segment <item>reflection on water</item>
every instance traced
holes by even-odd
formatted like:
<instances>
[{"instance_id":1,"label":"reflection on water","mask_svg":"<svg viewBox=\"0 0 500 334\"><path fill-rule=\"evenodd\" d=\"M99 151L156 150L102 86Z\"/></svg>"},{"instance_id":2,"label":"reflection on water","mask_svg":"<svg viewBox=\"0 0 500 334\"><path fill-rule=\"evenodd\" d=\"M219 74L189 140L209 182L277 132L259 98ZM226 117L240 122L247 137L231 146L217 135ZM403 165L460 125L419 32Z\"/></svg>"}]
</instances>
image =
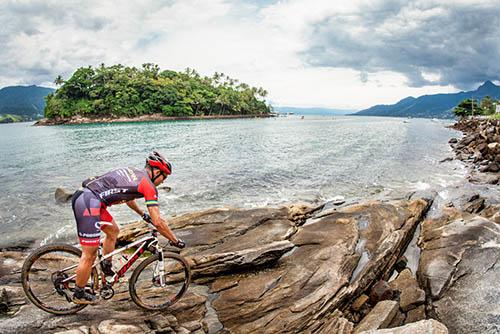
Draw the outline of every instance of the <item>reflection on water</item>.
<instances>
[{"instance_id":1,"label":"reflection on water","mask_svg":"<svg viewBox=\"0 0 500 334\"><path fill-rule=\"evenodd\" d=\"M451 154L447 142L457 132L445 128L443 123L414 119L405 124L402 119L361 117L306 117L303 121L296 117L274 119L189 121L150 123L104 124L71 126L33 127L28 123L0 125L0 208L0 244L11 244L19 239L29 238L53 240L54 236L74 235L74 223L70 205L57 206L53 198L55 187L62 186L74 189L85 178L119 166L143 166L146 154L153 149L161 151L173 162L174 170L166 184L174 189L169 193L160 193L161 210L167 214L177 214L204 208L228 205L247 207L281 203L285 201L324 201L337 196L365 198L388 189L405 191L413 188L443 185L460 177L463 173L456 162L438 163L446 156ZM109 209L117 220L123 222L137 218L129 209L118 206Z\"/></svg>"}]
</instances>

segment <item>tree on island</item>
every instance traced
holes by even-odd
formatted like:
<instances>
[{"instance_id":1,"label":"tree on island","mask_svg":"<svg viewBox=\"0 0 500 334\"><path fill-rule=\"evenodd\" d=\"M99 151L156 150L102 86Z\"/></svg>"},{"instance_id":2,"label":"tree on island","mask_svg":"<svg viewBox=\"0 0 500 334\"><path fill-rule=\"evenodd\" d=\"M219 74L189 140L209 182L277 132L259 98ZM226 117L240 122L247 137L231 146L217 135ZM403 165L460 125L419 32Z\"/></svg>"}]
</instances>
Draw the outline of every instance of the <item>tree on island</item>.
<instances>
[{"instance_id":1,"label":"tree on island","mask_svg":"<svg viewBox=\"0 0 500 334\"><path fill-rule=\"evenodd\" d=\"M491 115L495 113L496 105L500 105L500 100L495 101L489 96L485 96L478 105L478 100L470 99L466 99L462 101L455 107L453 111L456 116L461 117L483 115Z\"/></svg>"},{"instance_id":2,"label":"tree on island","mask_svg":"<svg viewBox=\"0 0 500 334\"><path fill-rule=\"evenodd\" d=\"M168 70L161 71L158 65L147 63L140 68L132 67L127 67L120 64L107 67L103 64L95 68L91 66L78 68L69 79L64 82L60 76L55 80L60 86L53 94L49 94L46 99L45 117L50 118L60 117L65 118L77 115L84 116L119 116L131 117L159 113L175 117L215 115L256 115L267 114L271 112L271 107L266 104L265 99L268 93L262 88L256 88L240 82L222 73L216 73L211 77L203 77L193 69L188 68L183 72Z\"/></svg>"}]
</instances>

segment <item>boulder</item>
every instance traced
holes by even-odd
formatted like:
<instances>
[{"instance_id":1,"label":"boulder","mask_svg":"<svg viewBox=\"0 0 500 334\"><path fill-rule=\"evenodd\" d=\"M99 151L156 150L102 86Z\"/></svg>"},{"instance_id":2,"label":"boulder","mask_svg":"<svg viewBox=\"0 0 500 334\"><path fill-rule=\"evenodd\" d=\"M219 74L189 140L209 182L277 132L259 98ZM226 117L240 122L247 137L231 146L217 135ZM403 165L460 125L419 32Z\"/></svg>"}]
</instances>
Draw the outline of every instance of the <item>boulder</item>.
<instances>
[{"instance_id":1,"label":"boulder","mask_svg":"<svg viewBox=\"0 0 500 334\"><path fill-rule=\"evenodd\" d=\"M355 334L362 333L366 331L379 329L388 327L391 322L396 314L398 310L398 302L396 301L385 300L378 303L368 315L362 319L362 321L356 327L354 332Z\"/></svg>"},{"instance_id":2,"label":"boulder","mask_svg":"<svg viewBox=\"0 0 500 334\"><path fill-rule=\"evenodd\" d=\"M446 326L435 320L432 319L428 320L424 320L413 323L400 327L392 328L388 329L372 330L361 332L361 334L416 334L448 334L448 330Z\"/></svg>"},{"instance_id":3,"label":"boulder","mask_svg":"<svg viewBox=\"0 0 500 334\"><path fill-rule=\"evenodd\" d=\"M374 305L380 301L385 300L389 300L393 298L394 294L394 292L391 287L386 281L382 280L379 280L372 288L370 294L370 302Z\"/></svg>"},{"instance_id":4,"label":"boulder","mask_svg":"<svg viewBox=\"0 0 500 334\"><path fill-rule=\"evenodd\" d=\"M421 285L427 290L432 302L432 313L454 333L489 332L494 332L498 330L498 321L500 313L500 305L496 296L500 296L500 267L497 265L500 259L500 225L484 217L461 212L453 208L446 208L441 217L424 221L419 244L422 250L419 266L419 278Z\"/></svg>"},{"instance_id":5,"label":"boulder","mask_svg":"<svg viewBox=\"0 0 500 334\"><path fill-rule=\"evenodd\" d=\"M406 312L425 302L425 297L426 297L425 293L422 289L414 287L408 287L403 289L400 296L400 306L403 311Z\"/></svg>"},{"instance_id":6,"label":"boulder","mask_svg":"<svg viewBox=\"0 0 500 334\"><path fill-rule=\"evenodd\" d=\"M111 320L107 320L103 321L98 325L98 329L100 334L131 334L138 333L136 334L144 333L143 329L137 326L128 324L122 324L112 318Z\"/></svg>"},{"instance_id":7,"label":"boulder","mask_svg":"<svg viewBox=\"0 0 500 334\"><path fill-rule=\"evenodd\" d=\"M55 201L58 203L65 203L71 200L72 197L74 192L66 189L62 187L58 187L55 192L54 197L55 195Z\"/></svg>"},{"instance_id":8,"label":"boulder","mask_svg":"<svg viewBox=\"0 0 500 334\"><path fill-rule=\"evenodd\" d=\"M425 306L426 305L421 305L407 312L407 316L405 322L405 324L407 324L415 322L426 319Z\"/></svg>"}]
</instances>

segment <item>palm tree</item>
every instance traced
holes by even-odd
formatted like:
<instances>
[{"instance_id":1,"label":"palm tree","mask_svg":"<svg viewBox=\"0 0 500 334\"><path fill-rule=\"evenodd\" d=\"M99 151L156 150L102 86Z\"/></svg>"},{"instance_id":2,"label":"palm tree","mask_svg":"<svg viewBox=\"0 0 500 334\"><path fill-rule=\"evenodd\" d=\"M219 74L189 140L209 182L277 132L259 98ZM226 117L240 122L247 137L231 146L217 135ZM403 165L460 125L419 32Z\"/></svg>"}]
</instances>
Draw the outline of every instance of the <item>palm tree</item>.
<instances>
[{"instance_id":1,"label":"palm tree","mask_svg":"<svg viewBox=\"0 0 500 334\"><path fill-rule=\"evenodd\" d=\"M59 86L63 84L64 82L64 81L61 75L59 75L55 78L54 83L57 85L55 86Z\"/></svg>"}]
</instances>

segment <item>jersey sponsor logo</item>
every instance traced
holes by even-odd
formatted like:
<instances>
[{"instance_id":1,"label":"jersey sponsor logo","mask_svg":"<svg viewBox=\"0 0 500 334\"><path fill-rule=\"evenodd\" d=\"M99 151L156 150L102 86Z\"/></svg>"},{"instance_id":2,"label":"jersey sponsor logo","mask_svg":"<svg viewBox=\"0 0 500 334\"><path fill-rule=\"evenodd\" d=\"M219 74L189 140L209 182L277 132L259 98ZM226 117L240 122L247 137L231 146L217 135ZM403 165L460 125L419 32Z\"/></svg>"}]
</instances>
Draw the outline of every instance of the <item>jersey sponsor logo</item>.
<instances>
[{"instance_id":1,"label":"jersey sponsor logo","mask_svg":"<svg viewBox=\"0 0 500 334\"><path fill-rule=\"evenodd\" d=\"M127 193L128 191L128 189L124 188L113 188L100 193L99 195L101 199L103 199L111 195L118 194Z\"/></svg>"},{"instance_id":2,"label":"jersey sponsor logo","mask_svg":"<svg viewBox=\"0 0 500 334\"><path fill-rule=\"evenodd\" d=\"M81 237L86 238L98 238L100 237L100 233L86 233L80 232L77 234Z\"/></svg>"},{"instance_id":3,"label":"jersey sponsor logo","mask_svg":"<svg viewBox=\"0 0 500 334\"><path fill-rule=\"evenodd\" d=\"M138 179L135 173L132 169L128 168L126 168L128 174L133 181L137 181Z\"/></svg>"}]
</instances>

